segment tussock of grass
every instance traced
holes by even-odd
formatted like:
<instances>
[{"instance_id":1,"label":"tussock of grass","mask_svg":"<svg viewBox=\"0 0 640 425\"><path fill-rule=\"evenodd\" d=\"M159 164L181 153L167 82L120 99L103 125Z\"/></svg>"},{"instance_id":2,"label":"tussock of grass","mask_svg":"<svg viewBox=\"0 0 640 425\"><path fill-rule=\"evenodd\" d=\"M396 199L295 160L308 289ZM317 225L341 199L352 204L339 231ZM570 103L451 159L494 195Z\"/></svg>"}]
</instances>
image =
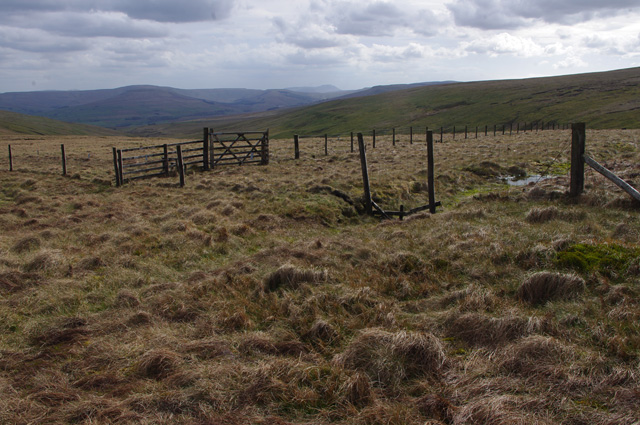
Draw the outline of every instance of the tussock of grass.
<instances>
[{"instance_id":1,"label":"tussock of grass","mask_svg":"<svg viewBox=\"0 0 640 425\"><path fill-rule=\"evenodd\" d=\"M55 346L61 344L70 344L84 339L89 333L86 320L79 318L68 318L53 326L38 330L34 330L30 336L30 343L35 346L46 347Z\"/></svg>"},{"instance_id":2,"label":"tussock of grass","mask_svg":"<svg viewBox=\"0 0 640 425\"><path fill-rule=\"evenodd\" d=\"M265 278L263 283L265 291L274 291L280 288L287 289L295 289L304 283L320 283L327 280L327 270L321 270L323 271L301 269L291 265L284 265Z\"/></svg>"},{"instance_id":3,"label":"tussock of grass","mask_svg":"<svg viewBox=\"0 0 640 425\"><path fill-rule=\"evenodd\" d=\"M141 376L152 379L161 380L168 377L177 371L181 363L181 359L180 355L172 351L164 349L154 349L144 353L135 365L135 371Z\"/></svg>"},{"instance_id":4,"label":"tussock of grass","mask_svg":"<svg viewBox=\"0 0 640 425\"><path fill-rule=\"evenodd\" d=\"M585 288L585 283L583 279L578 276L549 272L540 272L534 274L525 280L518 290L517 297L521 300L533 304L540 304L548 301L574 298L583 292Z\"/></svg>"},{"instance_id":5,"label":"tussock of grass","mask_svg":"<svg viewBox=\"0 0 640 425\"><path fill-rule=\"evenodd\" d=\"M62 252L59 250L50 250L46 249L40 251L27 262L24 266L24 270L27 272L62 273L65 269L66 262Z\"/></svg>"},{"instance_id":6,"label":"tussock of grass","mask_svg":"<svg viewBox=\"0 0 640 425\"><path fill-rule=\"evenodd\" d=\"M543 320L532 318L526 318L506 314L500 317L491 317L481 313L467 313L460 315L455 314L446 321L446 327L449 334L457 339L459 339L472 346L482 346L495 347L511 341L513 341L533 333L550 331L550 326Z\"/></svg>"},{"instance_id":7,"label":"tussock of grass","mask_svg":"<svg viewBox=\"0 0 640 425\"><path fill-rule=\"evenodd\" d=\"M534 207L527 213L526 217L526 221L530 223L544 223L550 221L559 217L560 213L557 207L552 206L550 207L542 208Z\"/></svg>"},{"instance_id":8,"label":"tussock of grass","mask_svg":"<svg viewBox=\"0 0 640 425\"><path fill-rule=\"evenodd\" d=\"M21 239L14 244L12 248L12 251L19 254L32 251L40 248L41 244L39 237L30 236L25 238Z\"/></svg>"},{"instance_id":9,"label":"tussock of grass","mask_svg":"<svg viewBox=\"0 0 640 425\"><path fill-rule=\"evenodd\" d=\"M334 362L348 368L363 371L374 382L387 387L395 387L405 380L425 376L437 376L444 364L446 359L443 347L439 339L433 335L428 333L387 332L380 329L365 329L354 338L344 351L334 358Z\"/></svg>"},{"instance_id":10,"label":"tussock of grass","mask_svg":"<svg viewBox=\"0 0 640 425\"><path fill-rule=\"evenodd\" d=\"M509 374L514 374L527 378L531 378L541 380L552 379L556 380L567 379L568 365L577 357L574 349L555 338L537 335L533 335L523 339L509 346L502 352L498 361L498 368Z\"/></svg>"}]
</instances>

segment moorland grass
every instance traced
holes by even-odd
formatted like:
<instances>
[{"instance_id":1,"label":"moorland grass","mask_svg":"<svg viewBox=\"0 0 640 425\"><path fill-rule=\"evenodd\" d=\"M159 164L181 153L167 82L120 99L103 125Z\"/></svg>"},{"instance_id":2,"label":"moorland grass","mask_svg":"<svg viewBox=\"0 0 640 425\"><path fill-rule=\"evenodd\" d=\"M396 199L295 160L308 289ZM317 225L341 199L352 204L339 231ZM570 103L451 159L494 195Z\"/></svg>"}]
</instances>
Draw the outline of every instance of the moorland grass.
<instances>
[{"instance_id":1,"label":"moorland grass","mask_svg":"<svg viewBox=\"0 0 640 425\"><path fill-rule=\"evenodd\" d=\"M640 332L638 235L640 227L637 206L612 184L588 172L585 195L577 200L567 199L568 178L564 173L525 187L512 187L496 176L468 168L473 164L497 164L490 169L507 170L514 166L534 175L568 159L570 133L550 131L468 141L458 140L436 145L436 197L444 204L435 215L424 213L407 220L380 221L357 213L362 192L358 159L346 143L332 146L326 158L321 147L308 145L297 162L288 141L272 141L272 161L268 167L226 167L207 173L189 171L184 189L173 177L112 187L111 145L158 144L158 140L66 138L11 138L18 166L16 172L0 171L0 423L317 424L462 424L561 423L632 424L640 420ZM368 151L372 189L384 209L425 205L426 148L403 137L395 148L383 137ZM588 152L638 187L638 133L634 131L589 131ZM67 145L71 177L61 177L57 155L60 143Z\"/></svg>"}]
</instances>

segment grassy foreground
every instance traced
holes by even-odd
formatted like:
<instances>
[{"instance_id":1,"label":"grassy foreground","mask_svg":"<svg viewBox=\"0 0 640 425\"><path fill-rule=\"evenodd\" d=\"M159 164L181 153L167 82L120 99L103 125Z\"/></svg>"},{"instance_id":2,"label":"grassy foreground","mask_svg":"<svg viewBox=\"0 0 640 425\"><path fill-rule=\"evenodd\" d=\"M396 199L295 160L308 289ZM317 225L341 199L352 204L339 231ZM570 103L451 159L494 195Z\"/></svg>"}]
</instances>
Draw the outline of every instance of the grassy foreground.
<instances>
[{"instance_id":1,"label":"grassy foreground","mask_svg":"<svg viewBox=\"0 0 640 425\"><path fill-rule=\"evenodd\" d=\"M640 422L640 220L636 203L593 171L588 173L585 195L575 202L566 198L570 134L566 130L452 141L436 145L436 196L444 205L435 216L423 213L402 221L380 221L359 214L361 186L359 157L348 151L348 141L334 142L325 158L322 145L304 141L301 160L294 162L291 142L272 141L272 163L266 167L226 167L208 173L190 172L185 189L178 188L176 177L114 187L110 147L160 142L117 138L2 138L13 146L15 172L9 173L6 155L0 163L0 423L25 424L81 423L200 424L634 424ZM426 145L403 140L394 148L386 138L379 138L377 148L368 150L372 189L379 204L389 209L426 204ZM588 131L587 151L634 186L640 186L640 131ZM519 188L506 185L499 177L543 174L551 177ZM60 176L59 144L67 148L69 177Z\"/></svg>"}]
</instances>

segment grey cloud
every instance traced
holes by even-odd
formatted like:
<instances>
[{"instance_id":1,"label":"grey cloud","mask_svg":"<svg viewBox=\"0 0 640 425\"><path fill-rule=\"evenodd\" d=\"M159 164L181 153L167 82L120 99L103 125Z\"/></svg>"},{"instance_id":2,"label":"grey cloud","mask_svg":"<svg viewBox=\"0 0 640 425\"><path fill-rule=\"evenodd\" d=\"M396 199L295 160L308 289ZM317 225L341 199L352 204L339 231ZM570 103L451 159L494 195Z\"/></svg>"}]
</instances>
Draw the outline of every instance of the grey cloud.
<instances>
[{"instance_id":1,"label":"grey cloud","mask_svg":"<svg viewBox=\"0 0 640 425\"><path fill-rule=\"evenodd\" d=\"M27 30L4 27L0 27L0 46L10 49L36 53L58 53L84 51L90 47L89 43L83 40L55 37L38 30Z\"/></svg>"},{"instance_id":2,"label":"grey cloud","mask_svg":"<svg viewBox=\"0 0 640 425\"><path fill-rule=\"evenodd\" d=\"M165 0L138 0L134 1L126 0L114 0L112 10L123 12L135 19L143 19L161 22L171 22L178 23L225 19L229 16L234 4L233 0L193 0L187 1Z\"/></svg>"},{"instance_id":3,"label":"grey cloud","mask_svg":"<svg viewBox=\"0 0 640 425\"><path fill-rule=\"evenodd\" d=\"M128 38L156 38L168 35L168 31L158 24L144 21L136 21L125 15L120 14L98 13L81 14L76 12L64 13L49 14L46 19L42 19L40 27L42 29L56 34L74 37L105 37Z\"/></svg>"},{"instance_id":4,"label":"grey cloud","mask_svg":"<svg viewBox=\"0 0 640 425\"><path fill-rule=\"evenodd\" d=\"M329 19L335 26L338 33L347 34L369 36L382 36L391 35L396 28L409 26L408 19L404 12L392 3L381 1L377 1L373 3L365 5L357 5L345 2L340 2L334 5L335 13Z\"/></svg>"},{"instance_id":5,"label":"grey cloud","mask_svg":"<svg viewBox=\"0 0 640 425\"><path fill-rule=\"evenodd\" d=\"M3 0L0 4L0 11L4 16L19 15L23 16L35 12L83 12L87 13L92 11L115 12L121 12L127 14L130 18L148 20L166 23L182 23L226 19L230 14L236 0L191 0L187 1L165 0L36 0Z\"/></svg>"},{"instance_id":6,"label":"grey cloud","mask_svg":"<svg viewBox=\"0 0 640 425\"><path fill-rule=\"evenodd\" d=\"M601 0L566 0L562 1L552 0L455 0L447 5L455 20L456 24L463 26L475 27L483 29L506 29L527 26L539 19L548 23L574 24L591 20L597 16L611 16L625 13L633 9L640 9L640 5L637 0L609 0L605 3Z\"/></svg>"}]
</instances>

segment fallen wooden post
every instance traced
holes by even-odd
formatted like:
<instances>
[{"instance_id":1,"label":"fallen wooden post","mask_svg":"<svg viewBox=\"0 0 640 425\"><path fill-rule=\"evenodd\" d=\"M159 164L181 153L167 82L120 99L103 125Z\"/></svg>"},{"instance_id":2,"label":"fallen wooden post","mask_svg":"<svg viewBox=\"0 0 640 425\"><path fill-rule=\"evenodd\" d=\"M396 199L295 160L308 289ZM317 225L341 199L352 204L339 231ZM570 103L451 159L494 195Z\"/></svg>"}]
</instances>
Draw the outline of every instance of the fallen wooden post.
<instances>
[{"instance_id":1,"label":"fallen wooden post","mask_svg":"<svg viewBox=\"0 0 640 425\"><path fill-rule=\"evenodd\" d=\"M623 180L621 179L612 172L588 156L587 155L583 155L584 162L600 173L626 192L636 200L640 201L640 193L634 188Z\"/></svg>"}]
</instances>

